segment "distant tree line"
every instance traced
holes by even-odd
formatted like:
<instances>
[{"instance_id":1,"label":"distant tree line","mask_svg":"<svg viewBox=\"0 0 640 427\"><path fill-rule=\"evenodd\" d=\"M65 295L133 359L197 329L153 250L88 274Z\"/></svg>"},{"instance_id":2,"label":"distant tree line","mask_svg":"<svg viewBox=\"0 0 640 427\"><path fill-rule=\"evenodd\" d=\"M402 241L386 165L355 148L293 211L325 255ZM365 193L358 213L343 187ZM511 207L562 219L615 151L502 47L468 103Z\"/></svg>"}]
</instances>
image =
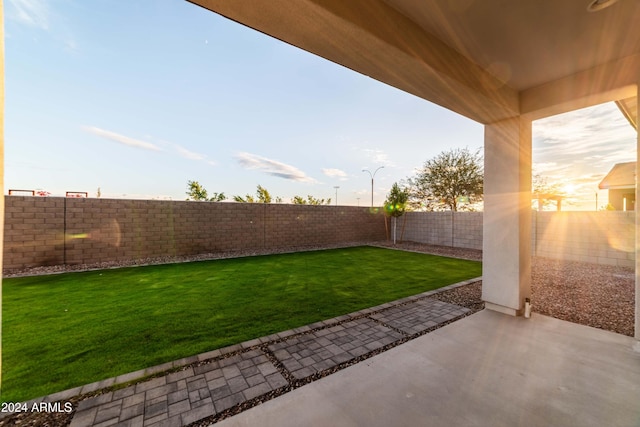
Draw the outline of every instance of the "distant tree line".
<instances>
[{"instance_id":1,"label":"distant tree line","mask_svg":"<svg viewBox=\"0 0 640 427\"><path fill-rule=\"evenodd\" d=\"M220 202L228 199L224 193L214 193L210 198L206 189L197 181L187 181L187 200L198 201ZM283 203L283 199L279 196L273 197L269 191L260 185L258 185L255 195L246 194L245 196L236 195L231 197L234 202L245 203ZM331 202L331 198L327 199L320 199L309 195L305 198L296 195L291 200L291 204L316 205L329 205Z\"/></svg>"},{"instance_id":2,"label":"distant tree line","mask_svg":"<svg viewBox=\"0 0 640 427\"><path fill-rule=\"evenodd\" d=\"M467 148L446 150L433 158L426 161L416 173L399 184L395 182L385 202L385 209L388 215L396 218L402 215L406 210L437 211L449 210L454 211L473 211L483 199L483 185L484 181L483 159L479 150L472 152ZM273 197L267 189L258 184L255 195L233 196L232 201L243 203L283 203L282 197ZM195 200L219 202L227 199L224 193L215 193L210 197L202 185L196 181L188 181L188 200ZM317 205L330 205L331 199L320 199L307 194L306 198L296 195L290 201L294 204Z\"/></svg>"}]
</instances>

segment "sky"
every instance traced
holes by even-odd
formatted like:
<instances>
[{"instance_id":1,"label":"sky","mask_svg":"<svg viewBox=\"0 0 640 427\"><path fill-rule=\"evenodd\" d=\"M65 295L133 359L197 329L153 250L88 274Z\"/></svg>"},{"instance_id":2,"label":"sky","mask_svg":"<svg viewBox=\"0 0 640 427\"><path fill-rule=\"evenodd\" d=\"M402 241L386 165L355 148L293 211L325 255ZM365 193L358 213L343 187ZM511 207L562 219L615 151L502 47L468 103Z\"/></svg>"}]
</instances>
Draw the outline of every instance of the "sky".
<instances>
[{"instance_id":1,"label":"sky","mask_svg":"<svg viewBox=\"0 0 640 427\"><path fill-rule=\"evenodd\" d=\"M185 1L37 0L6 0L5 5L5 195L9 189L42 190L61 197L68 191L83 191L94 197L125 198L185 200L188 181L198 181L210 193L223 192L228 196L254 194L259 184L287 203L296 195L336 200L340 205L371 205L371 177L363 168L375 173L374 204L381 205L392 184L412 176L426 161L452 148L483 149L483 125L245 27ZM597 184L616 162L635 160L636 134L614 104L610 103L534 122L534 171L552 182L559 182L571 196L563 209L594 209ZM598 205L606 205L606 192L600 192Z\"/></svg>"}]
</instances>

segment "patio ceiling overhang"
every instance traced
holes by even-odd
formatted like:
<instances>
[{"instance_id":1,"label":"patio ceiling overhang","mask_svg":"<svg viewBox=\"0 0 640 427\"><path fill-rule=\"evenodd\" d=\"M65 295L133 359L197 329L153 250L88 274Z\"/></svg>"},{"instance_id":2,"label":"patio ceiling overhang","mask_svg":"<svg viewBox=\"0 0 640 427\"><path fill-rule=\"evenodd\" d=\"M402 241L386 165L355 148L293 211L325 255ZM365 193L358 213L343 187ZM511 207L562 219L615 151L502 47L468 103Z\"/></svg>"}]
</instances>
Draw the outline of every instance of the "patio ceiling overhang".
<instances>
[{"instance_id":1,"label":"patio ceiling overhang","mask_svg":"<svg viewBox=\"0 0 640 427\"><path fill-rule=\"evenodd\" d=\"M632 98L627 98L616 101L616 104L624 116L629 122L634 129L638 130L638 116L637 101L637 97L630 97Z\"/></svg>"},{"instance_id":2,"label":"patio ceiling overhang","mask_svg":"<svg viewBox=\"0 0 640 427\"><path fill-rule=\"evenodd\" d=\"M546 0L505 2L501 0L247 0L189 0L194 3L259 31L485 124L524 114L533 119L601 102L635 97L640 61L640 2L622 0L597 12L589 12L586 7L594 0Z\"/></svg>"}]
</instances>

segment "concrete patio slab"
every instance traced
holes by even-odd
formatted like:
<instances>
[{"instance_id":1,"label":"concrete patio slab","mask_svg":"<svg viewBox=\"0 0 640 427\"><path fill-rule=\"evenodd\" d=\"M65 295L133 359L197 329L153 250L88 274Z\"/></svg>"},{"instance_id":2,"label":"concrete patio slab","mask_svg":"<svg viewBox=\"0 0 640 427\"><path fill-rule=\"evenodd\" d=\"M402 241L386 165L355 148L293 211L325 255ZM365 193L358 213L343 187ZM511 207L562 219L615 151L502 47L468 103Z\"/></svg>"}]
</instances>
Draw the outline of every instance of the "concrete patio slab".
<instances>
[{"instance_id":1,"label":"concrete patio slab","mask_svg":"<svg viewBox=\"0 0 640 427\"><path fill-rule=\"evenodd\" d=\"M484 310L334 374L309 384L216 424L221 427L260 426L480 426L640 426L640 343L632 338L535 314L531 319L518 318Z\"/></svg>"}]
</instances>

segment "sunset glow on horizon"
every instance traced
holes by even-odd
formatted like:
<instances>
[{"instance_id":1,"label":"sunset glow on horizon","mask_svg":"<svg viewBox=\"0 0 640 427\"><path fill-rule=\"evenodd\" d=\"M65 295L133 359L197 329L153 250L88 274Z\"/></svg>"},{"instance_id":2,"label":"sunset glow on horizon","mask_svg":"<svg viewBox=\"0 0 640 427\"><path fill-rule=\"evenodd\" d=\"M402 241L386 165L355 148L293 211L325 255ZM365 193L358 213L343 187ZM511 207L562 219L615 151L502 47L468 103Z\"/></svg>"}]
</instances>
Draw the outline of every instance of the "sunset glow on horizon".
<instances>
[{"instance_id":1,"label":"sunset glow on horizon","mask_svg":"<svg viewBox=\"0 0 640 427\"><path fill-rule=\"evenodd\" d=\"M616 163L636 161L636 132L613 102L603 104L535 121L533 125L533 175L537 174L546 179L549 185L557 184L563 198L562 211L581 210L591 211L604 209L608 202L608 191L598 189L598 185ZM548 206L547 210L555 210L555 206Z\"/></svg>"}]
</instances>

